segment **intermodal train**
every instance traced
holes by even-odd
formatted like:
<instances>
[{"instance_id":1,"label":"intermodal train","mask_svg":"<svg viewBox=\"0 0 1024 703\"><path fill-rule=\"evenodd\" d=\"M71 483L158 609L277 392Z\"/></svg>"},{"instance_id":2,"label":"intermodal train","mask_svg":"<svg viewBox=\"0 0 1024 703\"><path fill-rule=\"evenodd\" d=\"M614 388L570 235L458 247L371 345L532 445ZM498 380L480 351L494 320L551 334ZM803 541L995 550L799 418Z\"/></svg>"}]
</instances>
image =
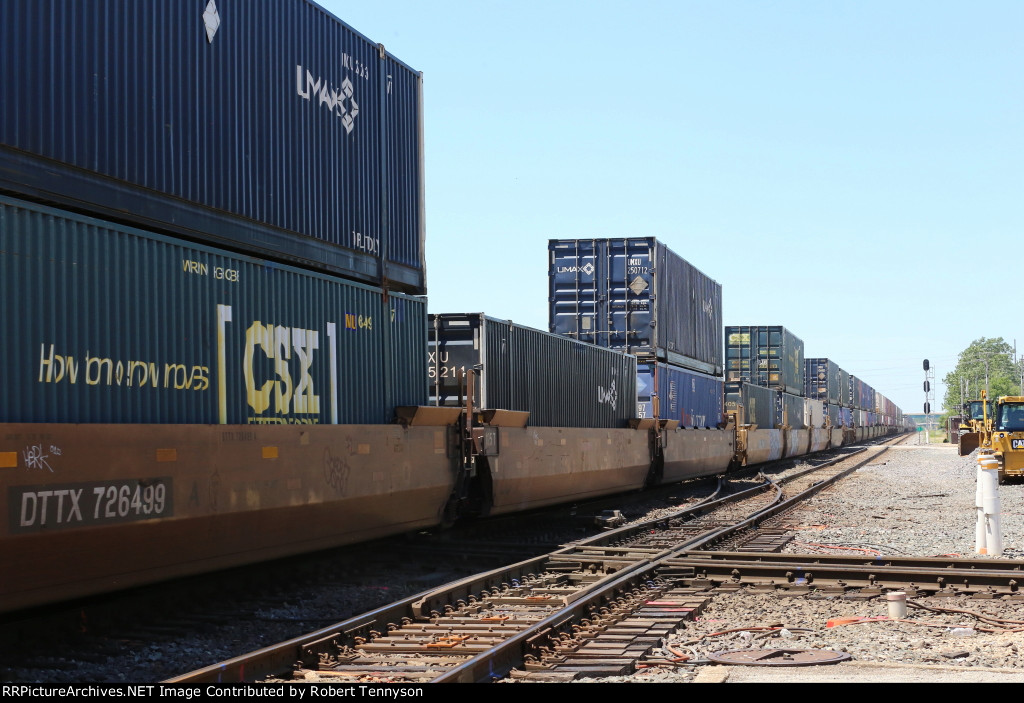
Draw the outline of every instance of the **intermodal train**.
<instances>
[{"instance_id":1,"label":"intermodal train","mask_svg":"<svg viewBox=\"0 0 1024 703\"><path fill-rule=\"evenodd\" d=\"M505 514L724 472L728 467L802 455L900 430L900 425L765 427L725 416L703 428L645 416L614 426L535 426L528 413L482 402L473 392L475 368L458 368L459 400L451 406L431 405L424 255L421 76L309 0L263 3L246 0L155 0L127 5L116 0L7 0L0 8L0 228L0 349L5 368L0 393L0 613L441 525L464 516ZM608 385L597 391L613 401L623 387Z\"/></svg>"}]
</instances>

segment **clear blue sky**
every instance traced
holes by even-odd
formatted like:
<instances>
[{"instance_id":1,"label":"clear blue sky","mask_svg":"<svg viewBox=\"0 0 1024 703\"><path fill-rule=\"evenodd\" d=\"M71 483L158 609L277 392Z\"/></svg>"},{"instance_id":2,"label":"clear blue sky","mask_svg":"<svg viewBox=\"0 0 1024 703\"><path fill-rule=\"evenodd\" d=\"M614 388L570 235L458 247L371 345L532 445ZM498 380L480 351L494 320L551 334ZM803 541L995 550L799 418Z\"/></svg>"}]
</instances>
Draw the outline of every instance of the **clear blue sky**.
<instances>
[{"instance_id":1,"label":"clear blue sky","mask_svg":"<svg viewBox=\"0 0 1024 703\"><path fill-rule=\"evenodd\" d=\"M1024 316L998 291L1004 281L1017 291L1024 224L1024 1L678 1L348 2L329 0L320 4L424 75L428 287L431 312L480 312L547 329L547 242L549 238L655 236L723 285L724 324L784 325L804 340L807 356L828 356L910 412L921 412L924 357L931 360L939 382L972 339L1002 336L1024 354ZM941 406L944 387L939 383L935 406Z\"/></svg>"}]
</instances>

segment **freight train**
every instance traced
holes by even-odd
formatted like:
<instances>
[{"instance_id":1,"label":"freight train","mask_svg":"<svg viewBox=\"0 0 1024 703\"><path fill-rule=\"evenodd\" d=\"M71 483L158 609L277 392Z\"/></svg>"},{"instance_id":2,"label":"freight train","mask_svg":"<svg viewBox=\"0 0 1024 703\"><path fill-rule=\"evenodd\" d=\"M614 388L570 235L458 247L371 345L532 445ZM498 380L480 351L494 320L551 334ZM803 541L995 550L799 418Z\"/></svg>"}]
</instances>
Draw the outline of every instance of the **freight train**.
<instances>
[{"instance_id":1,"label":"freight train","mask_svg":"<svg viewBox=\"0 0 1024 703\"><path fill-rule=\"evenodd\" d=\"M501 389L501 382L533 373L521 364L485 381L495 362L444 364L424 297L420 76L308 0L281 2L155 0L126 7L116 0L59 0L43 8L31 0L0 3L0 59L8 79L0 87L0 270L3 382L0 386L0 613L440 525L468 516L505 514L724 472L731 466L792 457L901 430L900 424L825 418L825 402L810 421L758 424L711 392L712 411L667 418L671 362L696 356L665 335L653 345L683 356L645 359L548 332L529 333L484 316L468 317L518 365L538 349L567 358L561 377L541 378L542 388ZM720 345L719 360L686 373L721 373ZM722 339L719 309L709 328Z\"/></svg>"}]
</instances>

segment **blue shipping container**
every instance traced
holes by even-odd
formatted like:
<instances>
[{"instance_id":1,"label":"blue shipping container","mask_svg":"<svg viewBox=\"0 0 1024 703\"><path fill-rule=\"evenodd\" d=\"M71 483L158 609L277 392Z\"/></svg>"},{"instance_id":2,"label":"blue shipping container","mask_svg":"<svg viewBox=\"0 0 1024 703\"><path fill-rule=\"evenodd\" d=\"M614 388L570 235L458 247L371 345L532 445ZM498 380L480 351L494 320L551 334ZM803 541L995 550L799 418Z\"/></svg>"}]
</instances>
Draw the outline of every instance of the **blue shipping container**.
<instances>
[{"instance_id":1,"label":"blue shipping container","mask_svg":"<svg viewBox=\"0 0 1024 703\"><path fill-rule=\"evenodd\" d=\"M309 0L49 0L3 0L0 8L0 189L103 218L414 293L425 293L421 75Z\"/></svg>"},{"instance_id":2,"label":"blue shipping container","mask_svg":"<svg viewBox=\"0 0 1024 703\"><path fill-rule=\"evenodd\" d=\"M637 399L638 417L677 420L682 427L714 428L723 423L723 380L663 363L638 363ZM655 399L659 412L655 412Z\"/></svg>"},{"instance_id":3,"label":"blue shipping container","mask_svg":"<svg viewBox=\"0 0 1024 703\"><path fill-rule=\"evenodd\" d=\"M721 286L652 237L644 238L555 240L549 241L549 328L551 332L613 349L619 349L646 359L657 359L712 375L720 375L722 371L722 331Z\"/></svg>"}]
</instances>

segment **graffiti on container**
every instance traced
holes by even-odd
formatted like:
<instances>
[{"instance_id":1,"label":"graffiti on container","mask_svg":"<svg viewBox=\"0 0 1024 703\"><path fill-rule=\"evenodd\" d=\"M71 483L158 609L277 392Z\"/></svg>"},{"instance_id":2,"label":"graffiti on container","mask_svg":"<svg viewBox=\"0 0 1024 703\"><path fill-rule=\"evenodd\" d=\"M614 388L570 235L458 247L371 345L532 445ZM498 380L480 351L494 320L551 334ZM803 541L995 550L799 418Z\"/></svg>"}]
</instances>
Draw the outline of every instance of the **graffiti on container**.
<instances>
[{"instance_id":1,"label":"graffiti on container","mask_svg":"<svg viewBox=\"0 0 1024 703\"><path fill-rule=\"evenodd\" d=\"M712 300L710 298L702 302L703 312L710 317L713 316L714 308Z\"/></svg>"},{"instance_id":2,"label":"graffiti on container","mask_svg":"<svg viewBox=\"0 0 1024 703\"><path fill-rule=\"evenodd\" d=\"M48 461L51 456L60 456L61 452L60 448L54 445L50 445L48 450L42 445L34 445L25 448L23 451L23 457L26 467L30 469L47 470L51 472L55 471Z\"/></svg>"},{"instance_id":3,"label":"graffiti on container","mask_svg":"<svg viewBox=\"0 0 1024 703\"><path fill-rule=\"evenodd\" d=\"M77 384L80 378L88 385L94 386L98 385L136 387L150 386L154 388L160 387L161 372L163 376L162 387L183 390L205 391L209 387L209 368L205 366L174 363L164 363L162 369L158 362L134 360L116 360L106 357L93 356L87 349L83 361L70 354L55 354L55 344L50 344L48 351L45 344L41 344L38 383L58 383L66 381L71 384Z\"/></svg>"},{"instance_id":4,"label":"graffiti on container","mask_svg":"<svg viewBox=\"0 0 1024 703\"><path fill-rule=\"evenodd\" d=\"M610 405L613 410L616 410L617 400L617 393L615 381L613 380L607 389L601 386L598 386L597 391L597 397L598 403Z\"/></svg>"},{"instance_id":5,"label":"graffiti on container","mask_svg":"<svg viewBox=\"0 0 1024 703\"><path fill-rule=\"evenodd\" d=\"M350 471L350 467L344 457L339 456L335 456L331 453L330 448L325 448L323 458L324 471L326 483L338 493L344 493L347 487L347 483Z\"/></svg>"},{"instance_id":6,"label":"graffiti on container","mask_svg":"<svg viewBox=\"0 0 1024 703\"><path fill-rule=\"evenodd\" d=\"M184 272L190 274L204 276L209 276L209 266L204 263L187 259L182 259L182 267ZM213 277L218 280L224 280L235 283L239 282L240 276L240 272L236 269L225 268L220 266L213 266Z\"/></svg>"}]
</instances>

